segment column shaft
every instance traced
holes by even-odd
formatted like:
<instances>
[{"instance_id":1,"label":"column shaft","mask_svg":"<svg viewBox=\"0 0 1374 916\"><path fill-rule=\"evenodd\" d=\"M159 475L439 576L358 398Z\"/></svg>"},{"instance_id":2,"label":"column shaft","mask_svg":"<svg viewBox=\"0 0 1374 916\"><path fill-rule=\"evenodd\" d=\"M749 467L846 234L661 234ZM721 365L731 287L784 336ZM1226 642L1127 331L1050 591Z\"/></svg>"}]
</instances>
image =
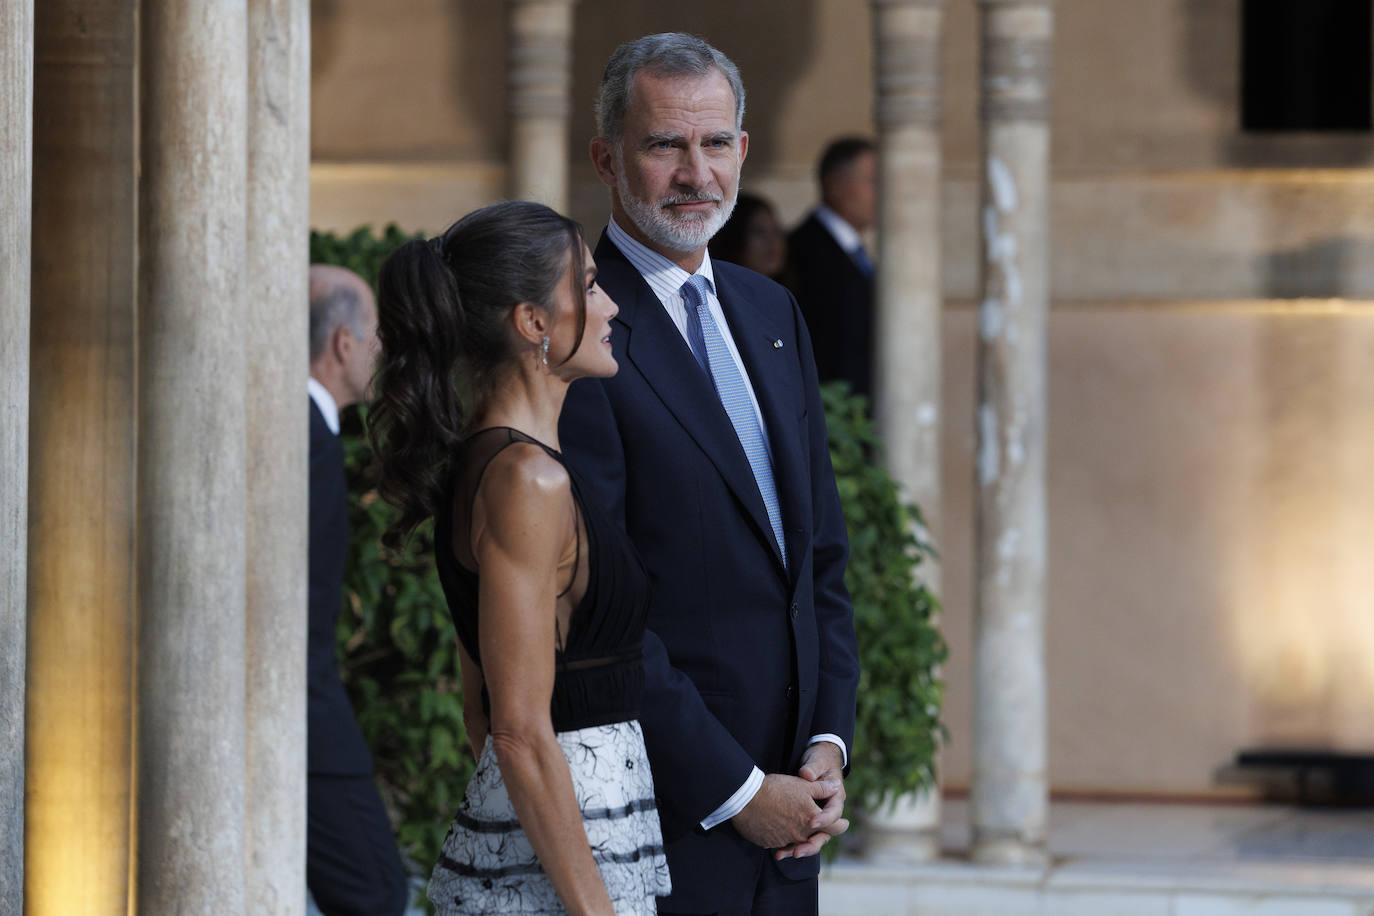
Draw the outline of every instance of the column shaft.
<instances>
[{"instance_id":1,"label":"column shaft","mask_svg":"<svg viewBox=\"0 0 1374 916\"><path fill-rule=\"evenodd\" d=\"M879 177L878 247L880 268L877 277L875 416L890 470L901 486L903 497L920 506L929 530L938 532L941 509L940 442L942 274L940 223L942 185L940 45L945 0L872 0ZM939 793L935 788L898 800L895 810L876 814L871 823L869 846L873 859L912 861L934 858L939 852ZM939 592L939 561L928 557L919 573L930 590Z\"/></svg>"},{"instance_id":2,"label":"column shaft","mask_svg":"<svg viewBox=\"0 0 1374 916\"><path fill-rule=\"evenodd\" d=\"M246 0L204 0L198 4L152 3L142 6L140 262L138 460L138 911L152 913L244 913L245 647L245 352Z\"/></svg>"},{"instance_id":3,"label":"column shaft","mask_svg":"<svg viewBox=\"0 0 1374 916\"><path fill-rule=\"evenodd\" d=\"M22 910L24 863L24 784L25 766L26 570L30 293L34 40L33 0L0 0L0 544L6 545L0 560L0 899Z\"/></svg>"},{"instance_id":4,"label":"column shaft","mask_svg":"<svg viewBox=\"0 0 1374 916\"><path fill-rule=\"evenodd\" d=\"M305 904L305 841L308 433L305 382L308 372L308 240L310 40L308 0L248 0L248 194L245 346L249 355L246 381L247 457L246 730L247 752L245 813L247 912L282 914L302 911Z\"/></svg>"},{"instance_id":5,"label":"column shaft","mask_svg":"<svg viewBox=\"0 0 1374 916\"><path fill-rule=\"evenodd\" d=\"M508 77L510 129L509 148L510 169L508 187L511 198L537 200L563 212L567 206L568 127L571 72L573 0L509 0Z\"/></svg>"},{"instance_id":6,"label":"column shaft","mask_svg":"<svg viewBox=\"0 0 1374 916\"><path fill-rule=\"evenodd\" d=\"M1046 537L1047 328L1049 305L1049 129L1048 125L1049 71L1053 18L1050 0L980 0L983 143L981 284L978 359L978 428L974 659L975 681L972 802L973 856L980 861L1014 864L1044 861L1047 811L1047 739L1044 635L1046 606Z\"/></svg>"},{"instance_id":7,"label":"column shaft","mask_svg":"<svg viewBox=\"0 0 1374 916\"><path fill-rule=\"evenodd\" d=\"M36 7L36 106L41 115L35 129L33 340L29 562L29 633L27 903L30 914L122 912L128 908L132 790L132 678L134 602L136 193L136 0L47 0Z\"/></svg>"}]
</instances>

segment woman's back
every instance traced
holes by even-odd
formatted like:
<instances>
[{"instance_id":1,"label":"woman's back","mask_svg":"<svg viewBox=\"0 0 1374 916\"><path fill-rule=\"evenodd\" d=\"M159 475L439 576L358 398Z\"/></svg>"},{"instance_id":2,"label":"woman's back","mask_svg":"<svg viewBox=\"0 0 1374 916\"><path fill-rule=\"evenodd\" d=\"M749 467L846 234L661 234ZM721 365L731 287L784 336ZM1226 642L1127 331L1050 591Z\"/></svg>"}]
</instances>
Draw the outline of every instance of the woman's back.
<instances>
[{"instance_id":1,"label":"woman's back","mask_svg":"<svg viewBox=\"0 0 1374 916\"><path fill-rule=\"evenodd\" d=\"M560 568L558 606L545 609L556 618L555 679L551 710L556 732L637 718L643 687L641 648L650 595L647 575L624 534L595 508L585 505L577 476L569 469L571 546ZM501 512L508 498L488 476L492 466L512 457L509 450L536 447L566 469L560 452L509 426L480 429L466 440L454 466L447 501L451 511L436 518L435 537L436 565L457 634L469 656L480 666L479 621L480 570L473 549L473 529L481 530L483 513ZM489 716L490 704L484 688L483 709Z\"/></svg>"}]
</instances>

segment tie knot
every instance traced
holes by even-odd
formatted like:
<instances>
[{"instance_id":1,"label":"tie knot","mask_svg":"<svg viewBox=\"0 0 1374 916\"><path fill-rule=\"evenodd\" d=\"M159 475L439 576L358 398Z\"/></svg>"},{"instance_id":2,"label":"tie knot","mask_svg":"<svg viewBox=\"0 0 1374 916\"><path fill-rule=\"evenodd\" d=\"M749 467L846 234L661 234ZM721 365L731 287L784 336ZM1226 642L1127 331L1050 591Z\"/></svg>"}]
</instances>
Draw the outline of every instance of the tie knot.
<instances>
[{"instance_id":1,"label":"tie knot","mask_svg":"<svg viewBox=\"0 0 1374 916\"><path fill-rule=\"evenodd\" d=\"M697 308L706 303L710 288L710 284L707 278L700 274L694 274L680 287L680 292L687 304Z\"/></svg>"}]
</instances>

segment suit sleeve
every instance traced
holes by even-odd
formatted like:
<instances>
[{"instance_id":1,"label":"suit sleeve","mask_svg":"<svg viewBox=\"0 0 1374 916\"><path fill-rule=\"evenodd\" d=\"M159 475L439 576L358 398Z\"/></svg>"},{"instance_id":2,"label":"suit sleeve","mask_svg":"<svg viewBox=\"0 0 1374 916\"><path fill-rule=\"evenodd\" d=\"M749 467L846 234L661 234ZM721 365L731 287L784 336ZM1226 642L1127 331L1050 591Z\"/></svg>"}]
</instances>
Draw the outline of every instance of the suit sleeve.
<instances>
[{"instance_id":1,"label":"suit sleeve","mask_svg":"<svg viewBox=\"0 0 1374 916\"><path fill-rule=\"evenodd\" d=\"M816 702L809 735L834 734L844 740L852 762L857 690L860 676L852 603L844 578L849 553L845 521L830 457L827 428L820 394L810 337L799 310L794 304L803 377L806 390L813 512L813 582L815 615L818 633L819 665Z\"/></svg>"},{"instance_id":2,"label":"suit sleeve","mask_svg":"<svg viewBox=\"0 0 1374 916\"><path fill-rule=\"evenodd\" d=\"M700 824L747 782L756 764L708 708L690 679L673 667L663 642L649 629L644 638L645 693L641 721L647 748L654 764L656 789L660 798L683 823ZM574 465L600 505L624 528L626 497L625 455L614 413L600 382L586 378L571 384L560 421L560 441L565 457Z\"/></svg>"}]
</instances>

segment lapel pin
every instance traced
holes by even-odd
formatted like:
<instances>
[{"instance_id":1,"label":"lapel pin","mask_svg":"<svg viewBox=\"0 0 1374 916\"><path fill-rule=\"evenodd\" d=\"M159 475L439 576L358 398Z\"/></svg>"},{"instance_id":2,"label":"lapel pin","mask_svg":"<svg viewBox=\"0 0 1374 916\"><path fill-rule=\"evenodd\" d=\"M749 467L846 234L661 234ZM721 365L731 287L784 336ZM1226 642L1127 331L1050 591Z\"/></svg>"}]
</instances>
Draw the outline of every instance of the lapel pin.
<instances>
[{"instance_id":1,"label":"lapel pin","mask_svg":"<svg viewBox=\"0 0 1374 916\"><path fill-rule=\"evenodd\" d=\"M780 349L783 347L783 343L781 339L776 339L773 343L774 349Z\"/></svg>"}]
</instances>

